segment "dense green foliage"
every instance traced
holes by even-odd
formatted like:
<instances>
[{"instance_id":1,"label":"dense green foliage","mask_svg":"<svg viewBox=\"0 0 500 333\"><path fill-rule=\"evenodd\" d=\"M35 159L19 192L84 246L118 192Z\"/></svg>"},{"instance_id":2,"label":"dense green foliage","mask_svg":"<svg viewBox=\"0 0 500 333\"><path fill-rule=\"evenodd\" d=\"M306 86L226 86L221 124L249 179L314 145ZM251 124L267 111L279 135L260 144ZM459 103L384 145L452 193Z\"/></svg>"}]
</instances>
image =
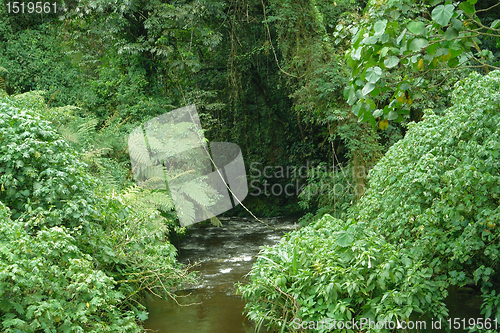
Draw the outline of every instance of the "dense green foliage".
<instances>
[{"instance_id":1,"label":"dense green foliage","mask_svg":"<svg viewBox=\"0 0 500 333\"><path fill-rule=\"evenodd\" d=\"M2 127L0 155L0 182L2 186L2 202L12 209L13 218L17 219L23 214L27 215L27 219L38 215L43 217L46 222L52 224L62 224L73 226L80 224L92 214L89 206L95 203L90 193L91 185L85 171L85 166L69 148L69 146L55 130L51 127L49 122L40 120L33 111L25 107L26 101L21 102L15 101L8 104L4 102L0 106L0 126Z\"/></svg>"},{"instance_id":2,"label":"dense green foliage","mask_svg":"<svg viewBox=\"0 0 500 333\"><path fill-rule=\"evenodd\" d=\"M443 79L443 72L453 69L480 67L487 72L498 64L498 41L500 20L488 12L498 5L493 2L485 1L476 5L487 8L475 9L477 0L470 0L460 3L438 0L417 1L411 0L386 1L388 2L373 1L369 2L359 22L337 26L345 35L352 34L352 45L346 56L347 64L352 68L349 85L344 92L349 104L355 104L352 110L360 119L369 120L374 126L376 117L399 121L404 119L404 115L409 113L412 101L421 99L438 85L452 80ZM385 94L389 95L381 103L373 98ZM486 40L486 48L478 46Z\"/></svg>"},{"instance_id":3,"label":"dense green foliage","mask_svg":"<svg viewBox=\"0 0 500 333\"><path fill-rule=\"evenodd\" d=\"M420 311L437 316L447 314L442 302L447 286L477 282L484 294L484 315L499 317L498 274L498 132L498 73L470 76L451 95L454 85L475 70L482 74L498 67L500 22L498 0L468 1L434 0L318 0L174 1L117 0L61 1L69 9L56 15L19 15L7 12L6 0L0 0L0 155L1 248L0 277L2 329L14 331L140 331L139 323L147 317L144 300L145 291L174 297L170 290L194 278L175 262L175 248L168 242L171 235L184 233L176 217L190 212L188 202L176 212L169 192L144 190L133 184L127 140L131 131L150 119L181 106L196 104L207 140L235 142L241 147L250 181L284 187L293 183L293 195L249 195L244 203L259 215L278 215L300 211L307 213L300 222L306 228L286 236L276 248L266 248L254 267L250 284L242 288L251 318L284 330L292 328L292 319L316 320L325 316L338 319L366 317L404 320L421 316ZM305 176L281 176L276 170L314 165ZM256 161L261 169L272 166L271 176L252 176L250 166ZM204 188L190 199L211 202L210 189ZM227 214L249 214L240 206ZM365 178L371 168L370 183Z\"/></svg>"},{"instance_id":4,"label":"dense green foliage","mask_svg":"<svg viewBox=\"0 0 500 333\"><path fill-rule=\"evenodd\" d=\"M161 203L155 196L132 189L119 193L105 188L99 179L90 174L81 160L82 155L71 149L51 125L39 116L58 113L48 109L39 97L29 94L0 100L2 134L0 138L2 157L0 201L2 205L1 236L2 251L0 287L2 291L2 330L10 332L22 331L26 332L47 331L94 331L137 332L141 330L138 322L147 318L143 301L145 291L171 296L170 289L193 279L175 261L176 250L167 240L169 229L168 221L156 208L156 204ZM11 212L13 220L8 219Z\"/></svg>"},{"instance_id":5,"label":"dense green foliage","mask_svg":"<svg viewBox=\"0 0 500 333\"><path fill-rule=\"evenodd\" d=\"M2 332L35 332L40 331L81 332L85 331L104 332L139 332L133 311L121 312L120 307L125 297L121 292L115 289L116 281L101 270L96 270L91 256L82 252L77 245L77 241L66 227L44 228L32 236L27 232L22 223L10 220L8 210L2 203L0 222L0 246L1 250L0 279L2 326Z\"/></svg>"},{"instance_id":6,"label":"dense green foliage","mask_svg":"<svg viewBox=\"0 0 500 333\"><path fill-rule=\"evenodd\" d=\"M485 295L498 289L500 282L496 273L500 251L498 223L500 216L500 95L500 72L496 71L484 77L474 74L459 84L452 94L453 104L442 117L428 111L423 122L411 125L406 137L394 145L375 167L370 175L370 188L358 207L359 211L358 219L374 226L390 241L405 247L414 247L422 251L422 256L428 259L435 273L433 279L462 286L473 279ZM485 306L487 316L493 313L500 317L500 308Z\"/></svg>"},{"instance_id":7,"label":"dense green foliage","mask_svg":"<svg viewBox=\"0 0 500 333\"><path fill-rule=\"evenodd\" d=\"M250 318L292 332L294 318L309 322L329 318L346 321L352 318L374 318L374 321L415 319L418 313L434 317L442 317L448 314L442 300L447 294L446 288L451 285L463 286L472 281L481 288L485 300L481 312L487 317L499 318L498 296L499 284L497 270L500 251L498 239L500 172L499 152L500 148L500 72L496 71L484 77L476 73L458 84L452 95L453 105L441 117L428 110L423 121L411 124L405 138L394 144L369 174L369 188L346 222L333 219L328 215L301 230L289 234L277 247L263 249L250 275L250 284L239 288L248 301L247 310Z\"/></svg>"},{"instance_id":8,"label":"dense green foliage","mask_svg":"<svg viewBox=\"0 0 500 333\"><path fill-rule=\"evenodd\" d=\"M250 274L251 283L240 288L243 297L250 301L246 307L249 317L254 320L272 327L280 327L285 331L296 331L298 322L319 322L328 319L344 322L366 318L376 322L403 320L409 319L413 312L430 313L435 317L447 314L446 309L442 301L445 295L442 289L443 283L436 283L429 280L433 273L424 260L396 244L388 242L368 223L357 222L351 219L346 222L325 215L316 222L286 236L277 246L263 249ZM308 328L318 328L318 332L330 332L326 326L320 330L316 323L311 327L307 324Z\"/></svg>"}]
</instances>

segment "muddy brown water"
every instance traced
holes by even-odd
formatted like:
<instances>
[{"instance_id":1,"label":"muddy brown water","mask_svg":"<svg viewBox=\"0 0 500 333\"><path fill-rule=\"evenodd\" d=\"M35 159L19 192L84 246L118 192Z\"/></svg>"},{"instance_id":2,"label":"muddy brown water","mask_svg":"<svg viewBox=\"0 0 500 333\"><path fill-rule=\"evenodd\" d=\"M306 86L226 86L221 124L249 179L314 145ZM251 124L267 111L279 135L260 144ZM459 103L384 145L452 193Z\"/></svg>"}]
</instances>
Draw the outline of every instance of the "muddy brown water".
<instances>
[{"instance_id":1,"label":"muddy brown water","mask_svg":"<svg viewBox=\"0 0 500 333\"><path fill-rule=\"evenodd\" d=\"M265 245L275 245L284 234L297 228L296 219L290 218L272 218L263 220L275 229L272 229L254 219L244 218L221 218L222 227L215 227L198 224L192 226L188 234L179 245L179 255L178 260L182 263L200 263L193 269L199 272L199 284L188 286L183 290L176 293L180 304L184 305L199 303L195 305L180 306L171 300L164 300L153 297L148 301L149 317L144 326L159 333L239 333L254 332L254 326L243 314L245 304L241 297L236 294L235 282L246 282L245 276L250 270L261 247Z\"/></svg>"},{"instance_id":2,"label":"muddy brown water","mask_svg":"<svg viewBox=\"0 0 500 333\"><path fill-rule=\"evenodd\" d=\"M179 261L183 263L200 263L193 269L199 272L199 284L187 286L184 290L176 292L180 306L173 301L151 297L148 302L149 318L145 324L145 328L160 333L249 333L255 330L253 323L249 322L243 313L245 303L240 296L235 294L235 282L247 282L245 276L250 270L262 245L275 245L284 234L297 228L296 219L284 218L264 219L267 224L274 226L274 230L255 220L244 218L220 218L223 224L220 228L198 224L191 227L189 233L179 244ZM469 320L469 318L482 318L479 309L481 300L474 291L463 289L450 288L446 302L448 307L452 326L455 318ZM442 321L441 330L431 329L432 318L427 318L427 328L418 332L446 332L447 321ZM457 330L452 329L451 332L467 332L461 328ZM412 333L418 330L407 330Z\"/></svg>"}]
</instances>

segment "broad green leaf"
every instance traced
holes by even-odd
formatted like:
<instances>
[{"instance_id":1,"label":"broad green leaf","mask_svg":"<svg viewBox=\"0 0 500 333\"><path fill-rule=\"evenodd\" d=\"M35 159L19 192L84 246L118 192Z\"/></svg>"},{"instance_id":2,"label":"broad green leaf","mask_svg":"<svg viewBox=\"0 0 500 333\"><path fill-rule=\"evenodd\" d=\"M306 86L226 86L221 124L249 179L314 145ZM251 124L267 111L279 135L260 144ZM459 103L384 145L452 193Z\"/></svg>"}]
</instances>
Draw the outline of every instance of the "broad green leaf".
<instances>
[{"instance_id":1,"label":"broad green leaf","mask_svg":"<svg viewBox=\"0 0 500 333\"><path fill-rule=\"evenodd\" d=\"M366 71L365 78L368 82L373 83L375 83L380 79L382 72L381 68L377 66L378 67L372 67L367 69Z\"/></svg>"},{"instance_id":2,"label":"broad green leaf","mask_svg":"<svg viewBox=\"0 0 500 333\"><path fill-rule=\"evenodd\" d=\"M396 41L398 45L399 45L401 41L404 37L406 33L407 29L405 28L397 39Z\"/></svg>"},{"instance_id":3,"label":"broad green leaf","mask_svg":"<svg viewBox=\"0 0 500 333\"><path fill-rule=\"evenodd\" d=\"M474 5L471 4L467 2L462 2L461 4L460 2L459 8L463 10L465 13L469 14L473 14L475 11Z\"/></svg>"},{"instance_id":4,"label":"broad green leaf","mask_svg":"<svg viewBox=\"0 0 500 333\"><path fill-rule=\"evenodd\" d=\"M376 35L380 35L384 33L387 25L387 20L379 20L381 21L377 21L374 26L375 33Z\"/></svg>"},{"instance_id":5,"label":"broad green leaf","mask_svg":"<svg viewBox=\"0 0 500 333\"><path fill-rule=\"evenodd\" d=\"M393 120L398 118L399 114L395 111L390 111L388 115L388 120Z\"/></svg>"},{"instance_id":6,"label":"broad green leaf","mask_svg":"<svg viewBox=\"0 0 500 333\"><path fill-rule=\"evenodd\" d=\"M450 53L450 51L446 48L438 48L434 55L436 57L443 55L446 55Z\"/></svg>"},{"instance_id":7,"label":"broad green leaf","mask_svg":"<svg viewBox=\"0 0 500 333\"><path fill-rule=\"evenodd\" d=\"M351 56L353 60L360 60L361 58L362 47L358 47L357 49L352 51Z\"/></svg>"},{"instance_id":8,"label":"broad green leaf","mask_svg":"<svg viewBox=\"0 0 500 333\"><path fill-rule=\"evenodd\" d=\"M363 101L365 102L367 107L369 107L365 109L370 112L370 116L371 114L371 112L376 109L376 105L374 101L370 98L367 98Z\"/></svg>"},{"instance_id":9,"label":"broad green leaf","mask_svg":"<svg viewBox=\"0 0 500 333\"><path fill-rule=\"evenodd\" d=\"M371 114L371 110L370 109L368 106L364 105L363 108L363 113L361 113L358 117L358 121L361 122L367 122L370 118Z\"/></svg>"},{"instance_id":10,"label":"broad green leaf","mask_svg":"<svg viewBox=\"0 0 500 333\"><path fill-rule=\"evenodd\" d=\"M452 68L456 67L459 63L459 59L457 58L453 58L449 60L448 59L447 65L448 63L448 66Z\"/></svg>"},{"instance_id":11,"label":"broad green leaf","mask_svg":"<svg viewBox=\"0 0 500 333\"><path fill-rule=\"evenodd\" d=\"M351 86L351 91L350 91L347 99L348 99L347 101L349 105L353 105L357 100L359 98L357 98L354 90Z\"/></svg>"},{"instance_id":12,"label":"broad green leaf","mask_svg":"<svg viewBox=\"0 0 500 333\"><path fill-rule=\"evenodd\" d=\"M373 97L375 97L379 95L381 91L379 88L376 88L369 94Z\"/></svg>"},{"instance_id":13,"label":"broad green leaf","mask_svg":"<svg viewBox=\"0 0 500 333\"><path fill-rule=\"evenodd\" d=\"M401 13L399 11L395 10L394 10L390 12L390 15L393 20L397 20L400 17Z\"/></svg>"},{"instance_id":14,"label":"broad green leaf","mask_svg":"<svg viewBox=\"0 0 500 333\"><path fill-rule=\"evenodd\" d=\"M351 232L347 231L341 230L337 239L337 244L342 247L345 247L349 245L353 242L354 238L354 237Z\"/></svg>"},{"instance_id":15,"label":"broad green leaf","mask_svg":"<svg viewBox=\"0 0 500 333\"><path fill-rule=\"evenodd\" d=\"M380 51L380 55L382 58L386 56L389 50L389 47L383 47Z\"/></svg>"},{"instance_id":16,"label":"broad green leaf","mask_svg":"<svg viewBox=\"0 0 500 333\"><path fill-rule=\"evenodd\" d=\"M355 96L359 99L363 98L364 96L361 90L362 89L357 89L355 92Z\"/></svg>"},{"instance_id":17,"label":"broad green leaf","mask_svg":"<svg viewBox=\"0 0 500 333\"><path fill-rule=\"evenodd\" d=\"M432 18L434 21L442 26L444 26L448 24L453 14L454 10L454 6L450 4L446 5L440 5L434 8L434 9L431 14Z\"/></svg>"},{"instance_id":18,"label":"broad green leaf","mask_svg":"<svg viewBox=\"0 0 500 333\"><path fill-rule=\"evenodd\" d=\"M354 96L354 90L352 86L346 86L344 89L344 90L343 94L345 99L349 99L353 94Z\"/></svg>"},{"instance_id":19,"label":"broad green leaf","mask_svg":"<svg viewBox=\"0 0 500 333\"><path fill-rule=\"evenodd\" d=\"M410 84L406 82L404 82L400 85L399 89L403 91L406 90L408 90L410 88Z\"/></svg>"},{"instance_id":20,"label":"broad green leaf","mask_svg":"<svg viewBox=\"0 0 500 333\"><path fill-rule=\"evenodd\" d=\"M423 48L427 47L428 43L429 44L427 40L422 38L417 38L413 40L412 41L409 48L410 48L410 50L415 52L419 51Z\"/></svg>"},{"instance_id":21,"label":"broad green leaf","mask_svg":"<svg viewBox=\"0 0 500 333\"><path fill-rule=\"evenodd\" d=\"M500 19L496 19L498 20L493 21L491 25L489 26L494 29L494 28L498 28L497 27L500 23Z\"/></svg>"},{"instance_id":22,"label":"broad green leaf","mask_svg":"<svg viewBox=\"0 0 500 333\"><path fill-rule=\"evenodd\" d=\"M362 41L363 44L370 45L376 44L379 40L379 37L377 36L369 36L365 38Z\"/></svg>"},{"instance_id":23,"label":"broad green leaf","mask_svg":"<svg viewBox=\"0 0 500 333\"><path fill-rule=\"evenodd\" d=\"M434 55L439 46L439 44L437 43L430 45L426 50L427 53L431 55Z\"/></svg>"},{"instance_id":24,"label":"broad green leaf","mask_svg":"<svg viewBox=\"0 0 500 333\"><path fill-rule=\"evenodd\" d=\"M355 105L352 108L353 115L354 113L357 117L358 116L361 106L361 104L359 103Z\"/></svg>"},{"instance_id":25,"label":"broad green leaf","mask_svg":"<svg viewBox=\"0 0 500 333\"><path fill-rule=\"evenodd\" d=\"M478 0L467 0L467 2L473 5L475 5L476 4Z\"/></svg>"},{"instance_id":26,"label":"broad green leaf","mask_svg":"<svg viewBox=\"0 0 500 333\"><path fill-rule=\"evenodd\" d=\"M449 27L446 31L443 37L448 40L455 39L459 35L457 30L453 27Z\"/></svg>"},{"instance_id":27,"label":"broad green leaf","mask_svg":"<svg viewBox=\"0 0 500 333\"><path fill-rule=\"evenodd\" d=\"M374 88L375 90L376 85L374 83L368 82L364 87L362 90L362 94L365 95L366 95L372 91Z\"/></svg>"},{"instance_id":28,"label":"broad green leaf","mask_svg":"<svg viewBox=\"0 0 500 333\"><path fill-rule=\"evenodd\" d=\"M420 21L412 21L407 25L407 29L412 33L417 35L421 34L421 28L425 27L424 26L424 23Z\"/></svg>"},{"instance_id":29,"label":"broad green leaf","mask_svg":"<svg viewBox=\"0 0 500 333\"><path fill-rule=\"evenodd\" d=\"M387 68L392 68L398 65L399 63L399 58L395 56L391 56L384 60L384 64L386 67Z\"/></svg>"},{"instance_id":30,"label":"broad green leaf","mask_svg":"<svg viewBox=\"0 0 500 333\"><path fill-rule=\"evenodd\" d=\"M451 21L452 25L456 30L461 31L464 27L464 25L462 21L458 19L454 18L452 18Z\"/></svg>"}]
</instances>

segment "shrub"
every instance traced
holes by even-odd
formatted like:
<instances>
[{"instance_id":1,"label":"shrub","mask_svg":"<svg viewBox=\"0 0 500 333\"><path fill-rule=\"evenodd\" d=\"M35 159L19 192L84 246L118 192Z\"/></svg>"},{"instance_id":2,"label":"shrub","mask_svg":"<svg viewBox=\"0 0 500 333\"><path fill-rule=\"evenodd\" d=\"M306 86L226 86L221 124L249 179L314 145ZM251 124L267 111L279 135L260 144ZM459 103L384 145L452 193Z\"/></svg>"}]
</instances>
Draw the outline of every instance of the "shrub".
<instances>
[{"instance_id":1,"label":"shrub","mask_svg":"<svg viewBox=\"0 0 500 333\"><path fill-rule=\"evenodd\" d=\"M442 302L444 294L440 288L440 284L429 280L432 275L432 269L428 268L426 262L415 257L413 253L388 242L367 224L350 219L345 222L326 215L319 220L299 230L286 235L275 247L264 247L250 273L250 283L244 286L239 285L239 290L248 302L245 309L252 320L289 332L297 331L299 322L315 322L314 327L305 325L321 332L329 332L333 328L316 324L327 319L346 322L366 318L375 322L407 320L413 312L430 312L437 316L446 314L446 308Z\"/></svg>"},{"instance_id":2,"label":"shrub","mask_svg":"<svg viewBox=\"0 0 500 333\"><path fill-rule=\"evenodd\" d=\"M8 98L0 99L0 201L5 209L0 211L0 290L3 300L0 304L0 320L5 330L15 332L61 331L132 332L141 330L136 322L148 319L144 304L145 291L153 292L158 295L173 297L171 290L194 278L175 259L176 249L167 241L170 223L156 207L167 210L173 206L171 198L154 192L136 193L131 190L122 192L109 189L88 172L86 165L80 161L80 155L68 145L48 122L40 119L39 114L58 114L60 110L48 110L37 92ZM3 204L14 212L10 221Z\"/></svg>"},{"instance_id":3,"label":"shrub","mask_svg":"<svg viewBox=\"0 0 500 333\"><path fill-rule=\"evenodd\" d=\"M250 274L250 284L238 287L248 301L246 309L250 318L288 332L298 327L289 322L295 320L314 322L328 318L345 321L354 318L374 318L378 321L415 319L417 311L436 318L448 314L442 300L447 294L446 288L451 285L463 286L472 281L480 286L483 294L482 314L487 318L493 315L500 321L500 303L498 266L500 253L500 158L500 71L495 71L484 77L475 72L458 84L452 95L453 105L441 116L427 109L423 122L410 124L405 138L394 144L369 174L369 188L356 208L351 211L351 218L345 222L333 219L327 215L317 222L287 236L274 248L264 248Z\"/></svg>"},{"instance_id":4,"label":"shrub","mask_svg":"<svg viewBox=\"0 0 500 333\"><path fill-rule=\"evenodd\" d=\"M46 222L50 225L62 223L68 226L84 223L93 212L91 208L93 197L90 193L94 186L85 171L86 165L80 161L75 153L55 130L48 121L40 120L38 115L18 101L6 98L0 101L0 127L2 131L0 135L0 200L12 209L13 218L17 219L24 213L27 218L39 215L44 216Z\"/></svg>"},{"instance_id":5,"label":"shrub","mask_svg":"<svg viewBox=\"0 0 500 333\"><path fill-rule=\"evenodd\" d=\"M3 30L0 24L0 34L4 35L0 47L0 65L10 71L5 85L9 94L17 94L35 90L46 90L53 106L58 106L75 103L84 93L87 89L82 83L82 75L75 61L71 61L70 52L64 52L63 36L58 37L62 32L61 23L54 22L43 24L34 29L26 29L15 32ZM25 19L33 21L34 16L27 16ZM5 6L0 10L5 10Z\"/></svg>"},{"instance_id":6,"label":"shrub","mask_svg":"<svg viewBox=\"0 0 500 333\"><path fill-rule=\"evenodd\" d=\"M28 234L21 223L9 219L7 208L0 202L0 292L2 299L0 305L1 327L3 332L56 332L82 332L86 331L101 332L138 332L142 329L136 324L134 311L121 312L119 307L125 295L115 289L116 282L103 271L95 269L92 257L81 252L76 241L69 230L62 226L43 228L32 236Z\"/></svg>"},{"instance_id":7,"label":"shrub","mask_svg":"<svg viewBox=\"0 0 500 333\"><path fill-rule=\"evenodd\" d=\"M404 247L419 249L434 271L433 280L442 280L450 284L461 286L472 281L481 286L485 297L499 287L498 267L500 251L500 125L500 71L495 71L484 77L476 73L458 84L452 95L453 105L441 117L427 110L423 122L411 124L405 138L394 145L369 174L370 188L360 202L358 219L375 227L390 242ZM500 320L500 309L488 301L483 308L485 315L495 314Z\"/></svg>"}]
</instances>

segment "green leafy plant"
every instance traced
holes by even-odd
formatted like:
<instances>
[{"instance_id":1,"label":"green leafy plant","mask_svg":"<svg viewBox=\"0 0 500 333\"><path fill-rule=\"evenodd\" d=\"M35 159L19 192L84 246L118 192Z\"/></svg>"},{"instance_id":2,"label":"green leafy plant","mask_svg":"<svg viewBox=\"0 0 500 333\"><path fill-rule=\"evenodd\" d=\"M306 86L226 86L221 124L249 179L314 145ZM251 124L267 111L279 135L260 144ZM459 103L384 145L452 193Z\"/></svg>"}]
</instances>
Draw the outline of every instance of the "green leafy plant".
<instances>
[{"instance_id":1,"label":"green leafy plant","mask_svg":"<svg viewBox=\"0 0 500 333\"><path fill-rule=\"evenodd\" d=\"M495 71L484 77L474 73L458 84L452 96L453 104L442 117L427 109L423 122L411 124L405 138L396 143L369 174L370 187L358 206L358 219L373 226L391 243L397 243L401 246L419 249L434 271L433 280L460 286L472 282L480 286L486 298L495 289L497 294L500 280L498 274L499 242L500 232L498 228L500 215L500 126L500 101L498 93L500 89L500 71ZM487 300L483 307L483 313L499 317L498 304Z\"/></svg>"},{"instance_id":2,"label":"green leafy plant","mask_svg":"<svg viewBox=\"0 0 500 333\"><path fill-rule=\"evenodd\" d=\"M481 40L492 38L498 43L500 20L496 19L488 26L482 22L479 13L488 10L494 11L497 4L479 11L475 9L476 0L472 0L455 3L451 1L423 1L401 0L382 2L373 0L369 2L359 22L339 27L340 31L344 30L344 35L352 33L351 49L346 53L346 62L352 69L349 83L344 92L344 96L352 107L352 112L363 121L370 121L374 127L377 118L400 121L407 115L414 100L422 99L430 87L436 88L448 81L445 72L451 69L470 68L483 68L487 72L491 68L497 68L492 64L495 57L491 50L480 48ZM388 92L390 97L381 102L375 98Z\"/></svg>"},{"instance_id":3,"label":"green leafy plant","mask_svg":"<svg viewBox=\"0 0 500 333\"><path fill-rule=\"evenodd\" d=\"M49 228L43 228L31 236L25 229L22 223L10 220L8 209L0 202L0 292L1 296L0 309L0 326L3 332L72 332L76 331L81 332L89 331L98 332L140 332L141 328L137 325L134 311L122 311L120 307L125 297L122 293L115 288L116 284L115 280L104 272L95 269L92 257L79 249L77 240L69 229L61 226Z\"/></svg>"},{"instance_id":4,"label":"green leafy plant","mask_svg":"<svg viewBox=\"0 0 500 333\"><path fill-rule=\"evenodd\" d=\"M48 121L40 119L40 115L63 113L71 107L49 112L39 92L1 99L0 139L2 143L0 177L1 182L0 199L13 212L11 221L6 211L1 214L0 235L2 249L0 285L4 298L0 312L1 324L5 330L15 332L19 330L34 332L41 330L64 331L132 332L141 331L138 323L147 319L144 297L147 292L174 298L172 291L186 282L194 281L194 273L188 274L185 268L175 261L176 250L167 240L175 217L161 214L171 213L172 204L169 195L146 192L142 198L104 186L100 180L88 172L86 164L81 161L84 156L71 148Z\"/></svg>"},{"instance_id":5,"label":"green leafy plant","mask_svg":"<svg viewBox=\"0 0 500 333\"><path fill-rule=\"evenodd\" d=\"M403 321L425 313L432 313L436 318L448 314L442 301L447 292L442 290L442 283L429 280L433 273L424 260L411 250L401 249L395 244L391 244L367 223L357 222L351 219L344 221L336 219L327 214L317 221L299 230L286 235L276 247L266 247L260 253L251 271L249 284L239 286L239 290L248 302L245 308L249 318L261 324L287 332L296 332L298 323L314 321L316 323L327 319L345 322L365 318L375 321ZM320 328L314 324L318 332L329 332L332 328ZM382 328L382 332L390 331Z\"/></svg>"},{"instance_id":6,"label":"green leafy plant","mask_svg":"<svg viewBox=\"0 0 500 333\"><path fill-rule=\"evenodd\" d=\"M251 319L285 331L293 331L293 320L317 322L328 318L345 321L354 318L373 318L377 320L407 320L422 315L437 318L448 315L443 299L450 285L463 286L471 282L479 286L483 294L482 314L490 320L500 319L498 292L500 281L498 273L500 200L500 94L500 71L495 71L486 76L474 73L458 84L452 96L453 106L440 116L428 109L422 122L410 124L406 136L391 147L385 155L369 173L369 188L356 207L352 208L348 221L337 220L328 215L298 231L288 234L277 246L262 250L250 274L250 284L238 287L247 302L246 311Z\"/></svg>"},{"instance_id":7,"label":"green leafy plant","mask_svg":"<svg viewBox=\"0 0 500 333\"><path fill-rule=\"evenodd\" d=\"M85 175L85 164L80 161L75 153L70 151L68 145L47 121L40 120L36 112L21 105L26 102L6 99L0 102L0 126L2 127L0 155L0 199L12 209L13 218L17 219L24 214L28 217L42 215L46 217L45 221L52 225L62 223L75 226L81 223L93 213L91 206L93 198L89 193L89 189L94 186Z\"/></svg>"}]
</instances>

